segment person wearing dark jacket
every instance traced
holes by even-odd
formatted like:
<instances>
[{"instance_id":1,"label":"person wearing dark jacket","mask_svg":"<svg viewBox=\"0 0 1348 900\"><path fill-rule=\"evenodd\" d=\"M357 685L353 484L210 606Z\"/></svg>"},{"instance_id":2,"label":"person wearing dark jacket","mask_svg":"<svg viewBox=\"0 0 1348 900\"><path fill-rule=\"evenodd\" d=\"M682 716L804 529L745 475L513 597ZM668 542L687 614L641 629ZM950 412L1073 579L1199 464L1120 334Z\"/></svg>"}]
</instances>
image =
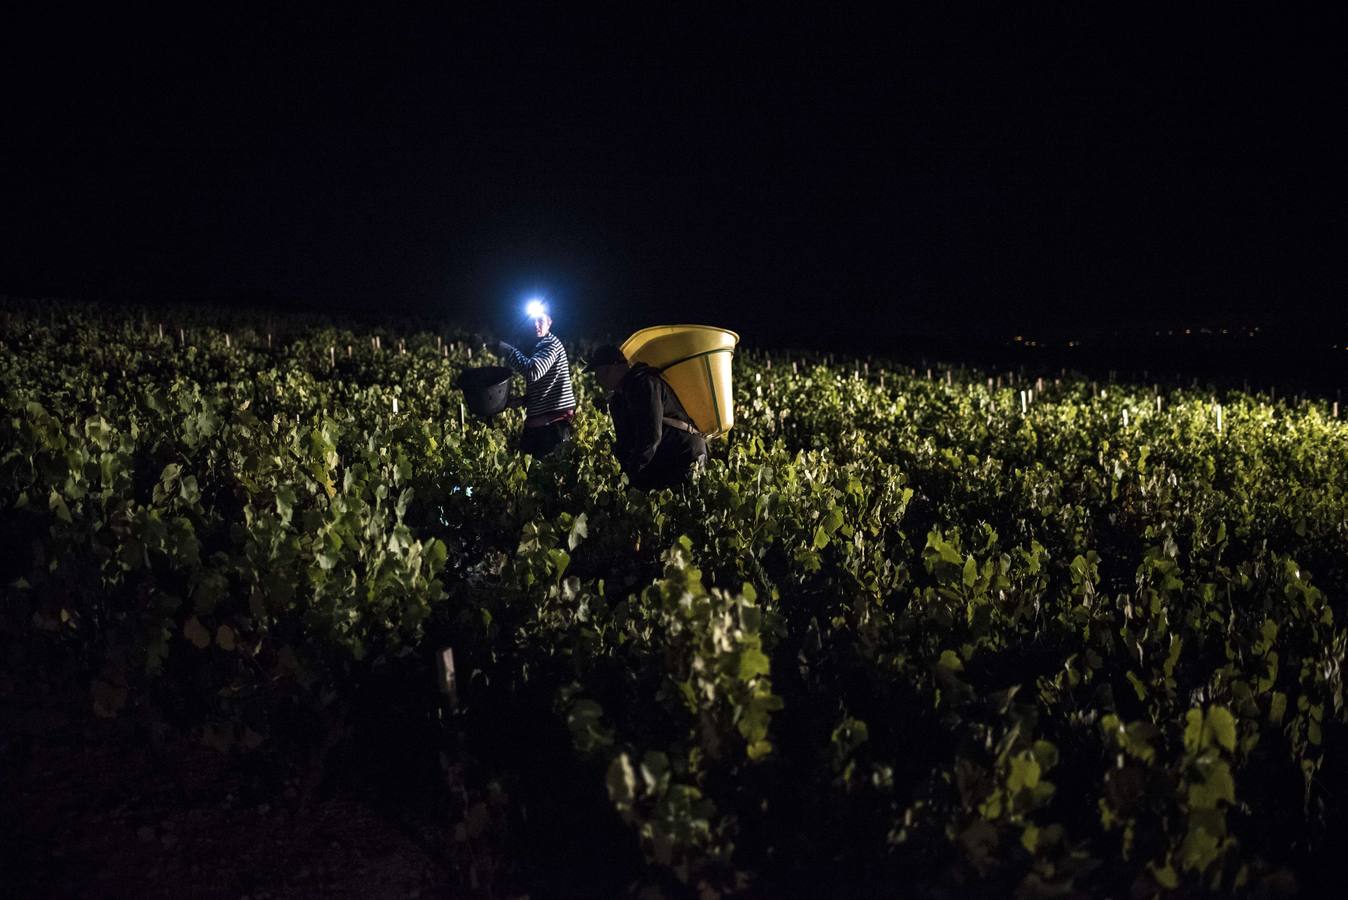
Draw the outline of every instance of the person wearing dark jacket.
<instances>
[{"instance_id":1,"label":"person wearing dark jacket","mask_svg":"<svg viewBox=\"0 0 1348 900\"><path fill-rule=\"evenodd\" d=\"M642 363L631 366L619 348L609 345L597 349L588 362L598 381L610 393L609 408L616 434L614 453L632 486L644 490L672 487L684 481L693 466L706 460L706 442L675 394L656 369Z\"/></svg>"}]
</instances>

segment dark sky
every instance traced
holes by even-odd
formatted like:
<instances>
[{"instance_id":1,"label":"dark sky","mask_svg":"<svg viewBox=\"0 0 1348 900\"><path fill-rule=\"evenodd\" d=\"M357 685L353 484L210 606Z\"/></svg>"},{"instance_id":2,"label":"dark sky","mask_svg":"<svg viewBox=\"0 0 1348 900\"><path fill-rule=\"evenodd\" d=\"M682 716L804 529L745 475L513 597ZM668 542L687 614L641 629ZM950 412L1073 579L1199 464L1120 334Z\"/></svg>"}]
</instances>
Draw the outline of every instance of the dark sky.
<instances>
[{"instance_id":1,"label":"dark sky","mask_svg":"<svg viewBox=\"0 0 1348 900\"><path fill-rule=\"evenodd\" d=\"M0 145L0 293L180 300L255 298L273 302L497 320L533 289L555 301L559 330L625 330L668 321L704 321L795 344L875 338L896 330L988 333L1062 326L1297 314L1344 298L1344 198L1338 187L1345 85L1344 21L1212 6L1183 18L1024 4L888 18L836 9L718 16L644 4L624 18L567 14L572 5L454 8L422 16L376 4L360 12L275 2L269 10L144 14L114 7L1 22L5 97Z\"/></svg>"}]
</instances>

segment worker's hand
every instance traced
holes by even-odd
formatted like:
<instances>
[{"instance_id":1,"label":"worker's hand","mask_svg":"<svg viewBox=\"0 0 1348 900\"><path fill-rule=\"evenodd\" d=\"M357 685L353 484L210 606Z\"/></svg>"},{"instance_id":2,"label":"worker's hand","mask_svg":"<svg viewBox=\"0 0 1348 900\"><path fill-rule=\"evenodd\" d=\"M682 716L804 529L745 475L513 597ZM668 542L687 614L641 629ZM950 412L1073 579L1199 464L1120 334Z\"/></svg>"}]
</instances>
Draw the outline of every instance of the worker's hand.
<instances>
[{"instance_id":1,"label":"worker's hand","mask_svg":"<svg viewBox=\"0 0 1348 900\"><path fill-rule=\"evenodd\" d=\"M498 341L495 346L497 354L502 357L507 357L516 349L512 345L504 341Z\"/></svg>"}]
</instances>

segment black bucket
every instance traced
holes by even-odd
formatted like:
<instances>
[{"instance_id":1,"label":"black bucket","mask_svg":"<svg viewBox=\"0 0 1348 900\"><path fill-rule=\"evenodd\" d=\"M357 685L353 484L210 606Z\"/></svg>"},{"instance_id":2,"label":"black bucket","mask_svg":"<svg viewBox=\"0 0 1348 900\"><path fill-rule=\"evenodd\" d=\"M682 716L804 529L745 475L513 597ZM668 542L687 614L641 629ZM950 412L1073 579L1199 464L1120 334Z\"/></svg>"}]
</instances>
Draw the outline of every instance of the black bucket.
<instances>
[{"instance_id":1,"label":"black bucket","mask_svg":"<svg viewBox=\"0 0 1348 900\"><path fill-rule=\"evenodd\" d=\"M456 385L463 391L466 406L474 415L485 418L489 418L503 411L507 404L509 385L512 371L506 367L492 366L465 370L460 376Z\"/></svg>"}]
</instances>

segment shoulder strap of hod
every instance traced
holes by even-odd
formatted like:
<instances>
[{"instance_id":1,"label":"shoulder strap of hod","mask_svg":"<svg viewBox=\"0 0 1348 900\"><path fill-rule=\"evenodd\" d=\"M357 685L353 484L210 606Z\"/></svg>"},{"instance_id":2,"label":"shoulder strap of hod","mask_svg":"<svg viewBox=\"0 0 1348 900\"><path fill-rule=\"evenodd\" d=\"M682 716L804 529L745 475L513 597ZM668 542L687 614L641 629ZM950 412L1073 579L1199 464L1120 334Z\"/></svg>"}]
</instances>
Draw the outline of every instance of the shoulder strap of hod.
<instances>
[{"instance_id":1,"label":"shoulder strap of hod","mask_svg":"<svg viewBox=\"0 0 1348 900\"><path fill-rule=\"evenodd\" d=\"M669 426L696 436L705 437L702 433L689 423L682 420L666 416L661 418L665 425Z\"/></svg>"}]
</instances>

